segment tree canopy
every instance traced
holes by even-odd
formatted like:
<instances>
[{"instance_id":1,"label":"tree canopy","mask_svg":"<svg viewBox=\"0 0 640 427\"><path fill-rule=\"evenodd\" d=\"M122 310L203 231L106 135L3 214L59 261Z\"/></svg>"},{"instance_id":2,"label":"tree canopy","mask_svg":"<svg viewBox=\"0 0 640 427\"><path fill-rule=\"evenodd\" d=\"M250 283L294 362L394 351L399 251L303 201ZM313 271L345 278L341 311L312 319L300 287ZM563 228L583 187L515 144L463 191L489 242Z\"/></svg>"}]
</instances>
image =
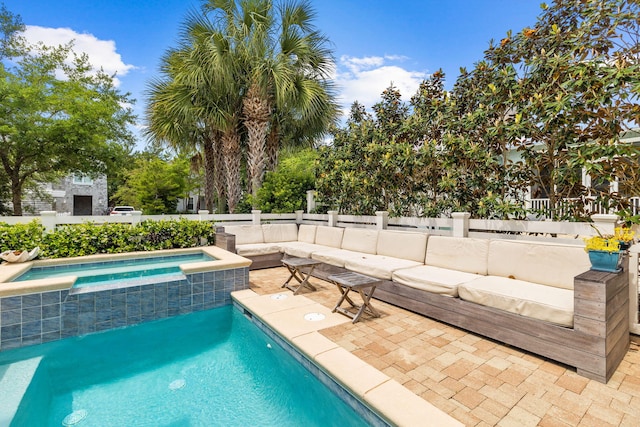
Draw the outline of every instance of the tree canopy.
<instances>
[{"instance_id":1,"label":"tree canopy","mask_svg":"<svg viewBox=\"0 0 640 427\"><path fill-rule=\"evenodd\" d=\"M121 94L114 85L112 77L102 72L92 72L86 56L73 53L73 44L52 47L41 44L30 45L20 36L24 26L19 18L3 8L0 14L2 37L0 72L0 139L2 146L0 153L0 176L8 183L12 198L14 215L22 215L22 200L25 189L72 172L91 173L105 172L124 151L130 151L134 139L127 127L135 121L129 105L132 101L127 94Z\"/></svg>"},{"instance_id":2,"label":"tree canopy","mask_svg":"<svg viewBox=\"0 0 640 427\"><path fill-rule=\"evenodd\" d=\"M444 91L444 74L439 70L424 81L408 105L402 102L399 92L392 86L385 91L372 116L356 103L344 128L335 129L333 147L325 147L318 164L318 191L324 205L354 214L371 214L377 210L388 210L394 215L446 216L454 211L467 211L478 217L501 218L521 218L530 213L558 219L581 219L596 211L596 205L617 212L625 212L631 196L639 195L640 146L624 142L623 136L640 125L640 3L628 0L558 0L549 6L544 4L536 24L515 34L511 32L498 43L492 42L473 70L462 69L451 91ZM537 210L527 207L527 201L538 197L550 199L549 207Z\"/></svg>"},{"instance_id":3,"label":"tree canopy","mask_svg":"<svg viewBox=\"0 0 640 427\"><path fill-rule=\"evenodd\" d=\"M207 171L206 187L216 186L218 198L224 197L230 213L236 209L243 192L241 170L244 161L248 186L255 202L266 171L276 167L278 148L285 145L307 144L322 135L335 119L337 110L329 77L332 61L327 39L312 26L313 10L308 2L255 0L210 0L203 3L202 13L194 12L186 19L178 48L169 49L163 60L162 77L150 85L150 102L148 110L149 136L155 140L168 142L175 147L196 146L204 153L205 163L212 166Z\"/></svg>"},{"instance_id":4,"label":"tree canopy","mask_svg":"<svg viewBox=\"0 0 640 427\"><path fill-rule=\"evenodd\" d=\"M148 215L171 213L175 213L178 198L184 197L197 186L196 177L191 173L189 160L179 156L172 159L166 159L158 153L144 152L136 155L133 168L127 172L123 183L113 196L120 204L133 206Z\"/></svg>"}]
</instances>

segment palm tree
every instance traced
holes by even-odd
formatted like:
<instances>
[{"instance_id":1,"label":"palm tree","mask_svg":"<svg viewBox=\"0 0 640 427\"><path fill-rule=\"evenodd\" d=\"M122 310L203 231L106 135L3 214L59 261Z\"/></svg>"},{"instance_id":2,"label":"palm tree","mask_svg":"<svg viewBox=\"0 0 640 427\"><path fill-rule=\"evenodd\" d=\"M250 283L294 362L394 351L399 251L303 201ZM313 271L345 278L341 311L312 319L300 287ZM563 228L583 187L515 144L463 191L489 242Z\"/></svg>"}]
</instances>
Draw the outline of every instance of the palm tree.
<instances>
[{"instance_id":1,"label":"palm tree","mask_svg":"<svg viewBox=\"0 0 640 427\"><path fill-rule=\"evenodd\" d=\"M318 141L336 121L338 107L334 100L332 87L327 84L325 88L319 90L320 95L312 105L313 109L309 110L303 115L298 114L294 109L283 110L275 109L271 119L269 132L266 143L266 171L274 171L278 164L278 154L281 148L310 147L315 147ZM323 84L323 82L315 80L307 84Z\"/></svg>"},{"instance_id":2,"label":"palm tree","mask_svg":"<svg viewBox=\"0 0 640 427\"><path fill-rule=\"evenodd\" d=\"M242 116L248 139L247 167L251 182L251 188L254 200L262 183L265 167L267 137L271 126L276 126L271 146L276 145L279 126L275 118L276 112L281 112L282 117L294 117L302 123L327 123L334 120L336 111L332 98L332 91L328 80L333 62L331 54L327 47L328 40L312 26L313 10L308 2L282 2L275 9L270 0L209 0L204 9L211 13L216 21L223 23L229 43L233 48L233 63L240 67L241 73L237 76L243 85Z\"/></svg>"},{"instance_id":3,"label":"palm tree","mask_svg":"<svg viewBox=\"0 0 640 427\"><path fill-rule=\"evenodd\" d=\"M205 183L204 188L206 209L213 210L214 199L212 191L215 187L219 204L224 198L224 186L217 182L216 175L216 157L215 141L209 131L204 128L197 110L192 104L188 88L172 80L166 78L153 80L148 86L147 92L149 99L146 114L147 127L145 133L148 138L157 143L166 143L177 151L193 152L195 150L202 154L205 173Z\"/></svg>"},{"instance_id":4,"label":"palm tree","mask_svg":"<svg viewBox=\"0 0 640 427\"><path fill-rule=\"evenodd\" d=\"M205 169L205 200L210 189L215 187L218 195L218 209L222 208L226 201L229 211L233 213L241 197L240 174L241 153L239 141L237 112L240 104L239 91L225 68L224 44L216 43L221 39L211 23L199 15L191 14L184 25L180 48L169 51L163 58L162 71L165 75L165 81L152 82L150 86L150 105L147 116L149 125L147 134L156 139L163 139L178 148L193 145L195 134L198 138L194 141L203 149ZM211 209L210 203L206 202L207 208Z\"/></svg>"},{"instance_id":5,"label":"palm tree","mask_svg":"<svg viewBox=\"0 0 640 427\"><path fill-rule=\"evenodd\" d=\"M220 154L225 173L227 203L230 213L234 212L242 196L240 171L242 158L239 113L241 102L241 88L237 78L238 70L232 46L218 27L206 18L192 13L185 26L185 32L189 34L193 43L188 64L180 73L180 78L193 88L193 102L201 106L203 118L210 129L215 129L221 137Z\"/></svg>"}]
</instances>

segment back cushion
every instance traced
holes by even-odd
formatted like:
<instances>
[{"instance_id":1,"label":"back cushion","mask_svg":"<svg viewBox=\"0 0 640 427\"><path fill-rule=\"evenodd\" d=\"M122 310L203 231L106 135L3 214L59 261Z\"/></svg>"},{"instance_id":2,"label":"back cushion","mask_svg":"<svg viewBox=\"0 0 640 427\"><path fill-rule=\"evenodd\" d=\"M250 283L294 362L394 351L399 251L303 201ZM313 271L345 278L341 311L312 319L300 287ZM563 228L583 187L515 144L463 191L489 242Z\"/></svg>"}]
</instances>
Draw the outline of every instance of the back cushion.
<instances>
[{"instance_id":1,"label":"back cushion","mask_svg":"<svg viewBox=\"0 0 640 427\"><path fill-rule=\"evenodd\" d=\"M565 289L573 290L574 277L590 269L590 262L583 246L549 243L497 240L490 241L488 269L490 275L495 275L547 285Z\"/></svg>"},{"instance_id":2,"label":"back cushion","mask_svg":"<svg viewBox=\"0 0 640 427\"><path fill-rule=\"evenodd\" d=\"M315 243L321 245L333 247L340 248L343 238L344 228L336 227L322 226L318 226L316 232Z\"/></svg>"},{"instance_id":3,"label":"back cushion","mask_svg":"<svg viewBox=\"0 0 640 427\"><path fill-rule=\"evenodd\" d=\"M236 235L236 245L259 243L264 243L263 231L261 225L238 225L234 226L225 226L225 232Z\"/></svg>"},{"instance_id":4,"label":"back cushion","mask_svg":"<svg viewBox=\"0 0 640 427\"><path fill-rule=\"evenodd\" d=\"M455 270L476 274L487 275L488 265L489 239L462 238L458 237L434 236L430 236L428 240L425 261L427 265Z\"/></svg>"},{"instance_id":5,"label":"back cushion","mask_svg":"<svg viewBox=\"0 0 640 427\"><path fill-rule=\"evenodd\" d=\"M424 233L382 230L378 234L376 254L380 255L394 257L403 259L416 261L422 263L424 262L428 235Z\"/></svg>"},{"instance_id":6,"label":"back cushion","mask_svg":"<svg viewBox=\"0 0 640 427\"><path fill-rule=\"evenodd\" d=\"M366 253L375 254L377 246L378 231L376 230L356 228L345 228L341 249Z\"/></svg>"},{"instance_id":7,"label":"back cushion","mask_svg":"<svg viewBox=\"0 0 640 427\"><path fill-rule=\"evenodd\" d=\"M301 242L310 243L315 243L317 226L313 225L302 224L299 226L297 240Z\"/></svg>"},{"instance_id":8,"label":"back cushion","mask_svg":"<svg viewBox=\"0 0 640 427\"><path fill-rule=\"evenodd\" d=\"M298 236L298 228L296 224L263 224L262 229L265 243L269 243L286 242L296 241Z\"/></svg>"}]
</instances>

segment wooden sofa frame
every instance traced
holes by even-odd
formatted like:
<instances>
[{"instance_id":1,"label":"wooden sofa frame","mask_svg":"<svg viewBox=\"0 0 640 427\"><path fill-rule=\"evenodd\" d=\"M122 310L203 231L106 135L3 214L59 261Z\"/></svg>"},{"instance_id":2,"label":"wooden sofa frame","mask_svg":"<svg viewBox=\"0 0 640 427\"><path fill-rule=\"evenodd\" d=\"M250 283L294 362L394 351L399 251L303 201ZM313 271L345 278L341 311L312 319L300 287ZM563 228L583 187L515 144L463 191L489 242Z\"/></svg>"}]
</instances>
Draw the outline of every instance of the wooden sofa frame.
<instances>
[{"instance_id":1,"label":"wooden sofa frame","mask_svg":"<svg viewBox=\"0 0 640 427\"><path fill-rule=\"evenodd\" d=\"M574 278L574 327L569 328L455 298L417 289L387 280L377 287L374 298L425 316L539 355L576 368L577 374L605 383L609 380L629 349L629 308L628 275L626 268L621 273L587 271ZM282 253L248 258L253 260L252 269L281 266ZM313 270L313 276L325 280L332 274L349 270L328 264L320 264ZM235 236L225 233L217 233L216 245L235 253Z\"/></svg>"}]
</instances>

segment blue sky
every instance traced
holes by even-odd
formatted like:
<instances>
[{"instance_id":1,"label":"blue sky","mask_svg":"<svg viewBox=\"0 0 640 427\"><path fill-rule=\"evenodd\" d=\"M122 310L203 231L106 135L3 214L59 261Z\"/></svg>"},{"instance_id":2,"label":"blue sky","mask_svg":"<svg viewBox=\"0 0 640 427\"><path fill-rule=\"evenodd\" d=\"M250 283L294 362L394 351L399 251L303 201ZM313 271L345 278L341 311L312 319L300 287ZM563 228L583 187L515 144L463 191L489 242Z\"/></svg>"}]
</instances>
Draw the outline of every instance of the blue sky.
<instances>
[{"instance_id":1,"label":"blue sky","mask_svg":"<svg viewBox=\"0 0 640 427\"><path fill-rule=\"evenodd\" d=\"M446 74L447 88L452 87L461 66L470 68L481 59L491 39L499 41L511 28L515 33L528 26L533 26L540 11L539 0L311 0L317 14L315 24L331 40L336 60L336 78L343 106L347 108L356 99L370 108L379 98L381 92L393 82L408 101L423 79L441 67ZM197 0L0 0L12 13L20 15L27 26L27 38L31 41L41 40L48 44L59 44L74 38L78 49L87 52L93 65L111 73L116 72L120 91L131 93L137 101L133 109L139 117L141 127L145 103L144 92L147 82L158 74L160 59L167 48L175 46L184 17L189 10L198 9L202 3ZM141 140L138 147L145 146Z\"/></svg>"}]
</instances>

